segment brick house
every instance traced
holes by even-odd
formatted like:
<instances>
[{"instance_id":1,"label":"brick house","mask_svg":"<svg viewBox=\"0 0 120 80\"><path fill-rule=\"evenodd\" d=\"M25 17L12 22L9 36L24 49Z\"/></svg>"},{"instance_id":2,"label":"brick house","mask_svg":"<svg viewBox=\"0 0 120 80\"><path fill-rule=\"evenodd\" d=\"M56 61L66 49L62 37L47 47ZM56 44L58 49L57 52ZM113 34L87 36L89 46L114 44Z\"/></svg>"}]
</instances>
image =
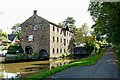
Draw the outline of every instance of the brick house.
<instances>
[{"instance_id":1,"label":"brick house","mask_svg":"<svg viewBox=\"0 0 120 80\"><path fill-rule=\"evenodd\" d=\"M65 51L69 51L70 53L74 52L73 49L73 33L69 31L69 28L68 27L64 28L53 23L37 15L37 11L35 9L34 12L33 16L32 16L20 25L21 27L21 44L23 49L26 55L27 54L32 54L37 53L42 57L48 57L46 58L57 57L61 55L61 54L67 52Z\"/></svg>"}]
</instances>

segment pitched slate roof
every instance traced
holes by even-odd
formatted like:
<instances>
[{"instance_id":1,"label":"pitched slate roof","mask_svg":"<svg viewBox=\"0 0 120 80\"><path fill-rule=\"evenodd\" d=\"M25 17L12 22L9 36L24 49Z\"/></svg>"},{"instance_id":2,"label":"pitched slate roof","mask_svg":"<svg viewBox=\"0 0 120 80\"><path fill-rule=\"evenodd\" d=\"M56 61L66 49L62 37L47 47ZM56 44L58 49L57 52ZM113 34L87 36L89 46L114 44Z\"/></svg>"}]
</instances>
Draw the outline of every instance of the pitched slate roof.
<instances>
[{"instance_id":1,"label":"pitched slate roof","mask_svg":"<svg viewBox=\"0 0 120 80\"><path fill-rule=\"evenodd\" d=\"M42 19L55 26L59 28L62 28L62 30L68 31L72 33L74 32L70 31L67 25L64 25L60 26L52 22L48 21L48 20L43 18L43 17L37 15L37 10L34 10L34 12L33 16L32 16L22 23L20 26L30 20L31 18L36 17L37 17L38 21L40 21ZM64 26L66 28L61 27Z\"/></svg>"},{"instance_id":2,"label":"pitched slate roof","mask_svg":"<svg viewBox=\"0 0 120 80\"><path fill-rule=\"evenodd\" d=\"M5 38L6 39L2 40L2 42L6 42L10 43L11 41L9 39Z\"/></svg>"},{"instance_id":3,"label":"pitched slate roof","mask_svg":"<svg viewBox=\"0 0 120 80\"><path fill-rule=\"evenodd\" d=\"M8 38L11 42L12 41L14 40L16 36L11 34L8 34Z\"/></svg>"}]
</instances>

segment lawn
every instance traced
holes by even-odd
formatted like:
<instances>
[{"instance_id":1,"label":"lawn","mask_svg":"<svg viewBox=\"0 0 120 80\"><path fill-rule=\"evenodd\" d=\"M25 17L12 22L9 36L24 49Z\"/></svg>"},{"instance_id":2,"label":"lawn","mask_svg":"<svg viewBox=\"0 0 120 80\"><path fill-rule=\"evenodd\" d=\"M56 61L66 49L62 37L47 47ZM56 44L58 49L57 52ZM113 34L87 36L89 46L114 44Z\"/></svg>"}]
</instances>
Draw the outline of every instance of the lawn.
<instances>
[{"instance_id":1,"label":"lawn","mask_svg":"<svg viewBox=\"0 0 120 80\"><path fill-rule=\"evenodd\" d=\"M83 60L78 61L65 65L57 67L47 71L43 72L30 76L23 80L31 80L36 78L39 79L44 79L48 77L49 76L61 71L74 66L87 66L95 64L103 55L106 50L106 48L105 48L101 50L100 53L100 54L93 56L91 56L87 58L81 59Z\"/></svg>"}]
</instances>

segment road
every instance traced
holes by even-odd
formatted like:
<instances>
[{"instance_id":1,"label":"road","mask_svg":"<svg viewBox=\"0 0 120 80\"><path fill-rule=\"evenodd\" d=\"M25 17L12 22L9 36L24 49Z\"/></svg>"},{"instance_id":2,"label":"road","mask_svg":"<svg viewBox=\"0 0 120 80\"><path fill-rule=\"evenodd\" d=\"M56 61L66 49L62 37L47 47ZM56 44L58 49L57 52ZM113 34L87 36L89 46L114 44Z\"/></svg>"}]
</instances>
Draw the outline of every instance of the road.
<instances>
[{"instance_id":1,"label":"road","mask_svg":"<svg viewBox=\"0 0 120 80\"><path fill-rule=\"evenodd\" d=\"M82 66L84 67L77 66L69 68L61 72L55 74L49 77L52 78L118 78L118 68L116 64L116 62L113 56L112 48L108 48L105 53L103 57L95 64L91 66Z\"/></svg>"}]
</instances>

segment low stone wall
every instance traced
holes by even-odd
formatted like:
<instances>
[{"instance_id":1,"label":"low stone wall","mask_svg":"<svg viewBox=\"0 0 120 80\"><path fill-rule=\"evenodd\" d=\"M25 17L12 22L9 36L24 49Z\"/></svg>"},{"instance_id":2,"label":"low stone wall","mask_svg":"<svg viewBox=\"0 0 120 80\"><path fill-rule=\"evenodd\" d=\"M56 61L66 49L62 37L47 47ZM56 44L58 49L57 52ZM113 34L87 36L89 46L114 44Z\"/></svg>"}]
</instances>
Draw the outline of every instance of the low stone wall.
<instances>
[{"instance_id":1,"label":"low stone wall","mask_svg":"<svg viewBox=\"0 0 120 80\"><path fill-rule=\"evenodd\" d=\"M87 49L84 47L75 47L74 50L74 55L77 56L89 55L89 53L87 53Z\"/></svg>"}]
</instances>

